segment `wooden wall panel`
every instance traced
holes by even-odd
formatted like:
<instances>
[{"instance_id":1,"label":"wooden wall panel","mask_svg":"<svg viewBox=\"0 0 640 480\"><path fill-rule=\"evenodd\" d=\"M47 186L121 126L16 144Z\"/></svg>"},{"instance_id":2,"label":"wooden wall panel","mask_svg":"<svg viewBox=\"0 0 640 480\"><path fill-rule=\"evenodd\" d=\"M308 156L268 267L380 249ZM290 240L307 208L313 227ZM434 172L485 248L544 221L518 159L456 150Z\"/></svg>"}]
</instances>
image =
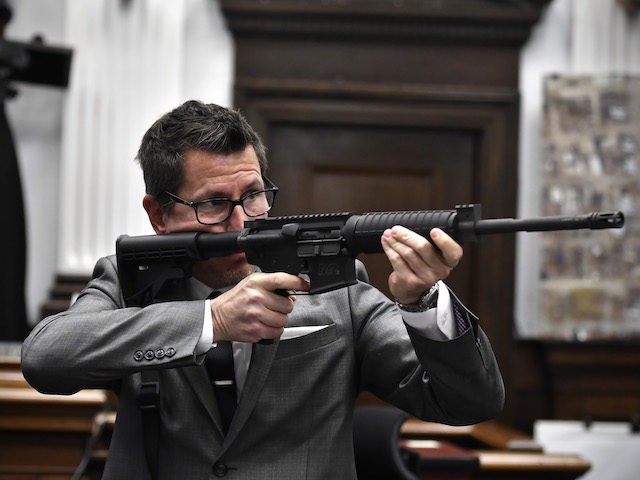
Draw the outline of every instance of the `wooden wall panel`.
<instances>
[{"instance_id":1,"label":"wooden wall panel","mask_svg":"<svg viewBox=\"0 0 640 480\"><path fill-rule=\"evenodd\" d=\"M236 44L235 101L263 136L269 149L270 178L283 188L274 213L281 214L408 209L447 209L463 203L481 203L486 217L515 217L516 210L518 131L518 78L519 52L546 1L511 2L454 0L446 2L425 1L355 0L304 2L285 0L225 0L221 3ZM531 346L518 344L513 335L514 238L506 235L465 246L465 259L449 281L465 302L480 316L501 364L508 392L504 420L518 427L533 420L516 404L520 384L537 385L539 366L521 352ZM373 282L385 291L387 268L383 259L366 258ZM331 197L323 195L331 185Z\"/></svg>"}]
</instances>

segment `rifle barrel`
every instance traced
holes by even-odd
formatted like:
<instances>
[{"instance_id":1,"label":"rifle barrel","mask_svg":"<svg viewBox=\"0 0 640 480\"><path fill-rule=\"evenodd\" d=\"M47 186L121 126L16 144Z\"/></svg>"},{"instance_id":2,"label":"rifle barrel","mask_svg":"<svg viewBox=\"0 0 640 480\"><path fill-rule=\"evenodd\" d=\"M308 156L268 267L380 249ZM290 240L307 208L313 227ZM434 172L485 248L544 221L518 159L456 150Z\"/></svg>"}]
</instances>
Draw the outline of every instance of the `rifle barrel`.
<instances>
[{"instance_id":1,"label":"rifle barrel","mask_svg":"<svg viewBox=\"0 0 640 480\"><path fill-rule=\"evenodd\" d=\"M477 235L506 233L522 231L530 232L543 231L568 230L581 229L595 229L621 228L624 224L624 216L621 211L605 213L597 212L571 217L556 216L525 219L514 219L510 218L478 220L474 223L474 230Z\"/></svg>"}]
</instances>

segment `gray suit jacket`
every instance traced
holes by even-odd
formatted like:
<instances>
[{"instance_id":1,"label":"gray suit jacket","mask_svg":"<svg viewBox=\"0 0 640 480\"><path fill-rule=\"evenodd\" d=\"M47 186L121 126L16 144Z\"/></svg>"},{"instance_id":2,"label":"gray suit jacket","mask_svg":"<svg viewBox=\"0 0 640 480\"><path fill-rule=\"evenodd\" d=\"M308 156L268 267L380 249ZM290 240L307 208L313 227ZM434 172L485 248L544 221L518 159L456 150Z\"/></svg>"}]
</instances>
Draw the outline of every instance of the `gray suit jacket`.
<instances>
[{"instance_id":1,"label":"gray suit jacket","mask_svg":"<svg viewBox=\"0 0 640 480\"><path fill-rule=\"evenodd\" d=\"M84 388L115 388L119 398L117 419L103 479L148 479L149 474L145 459L140 414L136 401L141 369L160 369L160 479L215 479L213 472L224 464L230 479L301 479L356 478L352 441L352 417L356 396L364 389L420 418L448 424L470 424L497 416L505 400L502 380L489 342L472 315L459 305L474 327L458 338L444 342L430 340L404 324L398 308L376 289L363 283L324 294L299 296L288 325L330 325L312 334L267 345L255 344L245 385L227 437L223 435L217 406L202 360L193 354L201 332L205 301L198 299L175 300L139 308L125 308L117 276L115 256L99 260L92 280L69 310L46 319L36 326L23 345L22 366L25 377L39 392L69 394Z\"/></svg>"}]
</instances>

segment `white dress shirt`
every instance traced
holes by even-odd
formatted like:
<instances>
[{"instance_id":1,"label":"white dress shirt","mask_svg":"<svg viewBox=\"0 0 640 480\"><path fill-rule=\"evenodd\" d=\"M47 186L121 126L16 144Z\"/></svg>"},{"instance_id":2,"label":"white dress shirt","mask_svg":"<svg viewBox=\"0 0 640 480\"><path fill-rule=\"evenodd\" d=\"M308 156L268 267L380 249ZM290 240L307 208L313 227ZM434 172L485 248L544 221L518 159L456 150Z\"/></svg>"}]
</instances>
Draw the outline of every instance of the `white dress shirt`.
<instances>
[{"instance_id":1,"label":"white dress shirt","mask_svg":"<svg viewBox=\"0 0 640 480\"><path fill-rule=\"evenodd\" d=\"M457 334L452 312L449 290L443 282L440 281L436 284L438 288L438 297L436 307L423 312L408 312L400 309L405 323L418 330L425 336L434 340L443 341L453 339ZM253 343L232 341L233 353L238 398L240 398L247 374L251 357ZM200 356L216 346L214 336L210 300L206 298L205 303L202 333L195 349L195 354ZM308 334L326 327L327 326L289 327L280 339L284 340ZM191 286L198 296L207 297L211 290L196 279L192 279Z\"/></svg>"}]
</instances>

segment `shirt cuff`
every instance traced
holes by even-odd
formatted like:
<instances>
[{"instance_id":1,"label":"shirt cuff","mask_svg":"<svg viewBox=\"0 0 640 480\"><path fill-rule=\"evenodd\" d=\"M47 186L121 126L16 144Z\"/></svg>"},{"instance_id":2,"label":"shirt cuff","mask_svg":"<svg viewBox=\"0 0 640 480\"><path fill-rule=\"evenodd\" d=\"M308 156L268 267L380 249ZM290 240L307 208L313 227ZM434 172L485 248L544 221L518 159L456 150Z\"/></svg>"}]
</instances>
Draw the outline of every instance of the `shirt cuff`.
<instances>
[{"instance_id":1,"label":"shirt cuff","mask_svg":"<svg viewBox=\"0 0 640 480\"><path fill-rule=\"evenodd\" d=\"M442 281L437 281L438 292L437 303L436 307L423 312L409 312L401 310L402 317L406 324L412 327L428 338L441 341L450 340L458 336L456 324L453 318L452 304L449 289Z\"/></svg>"},{"instance_id":2,"label":"shirt cuff","mask_svg":"<svg viewBox=\"0 0 640 480\"><path fill-rule=\"evenodd\" d=\"M205 302L204 315L201 335L196 345L195 352L194 350L195 355L200 355L206 353L211 347L213 343L213 333L212 318L210 302L208 298Z\"/></svg>"}]
</instances>

